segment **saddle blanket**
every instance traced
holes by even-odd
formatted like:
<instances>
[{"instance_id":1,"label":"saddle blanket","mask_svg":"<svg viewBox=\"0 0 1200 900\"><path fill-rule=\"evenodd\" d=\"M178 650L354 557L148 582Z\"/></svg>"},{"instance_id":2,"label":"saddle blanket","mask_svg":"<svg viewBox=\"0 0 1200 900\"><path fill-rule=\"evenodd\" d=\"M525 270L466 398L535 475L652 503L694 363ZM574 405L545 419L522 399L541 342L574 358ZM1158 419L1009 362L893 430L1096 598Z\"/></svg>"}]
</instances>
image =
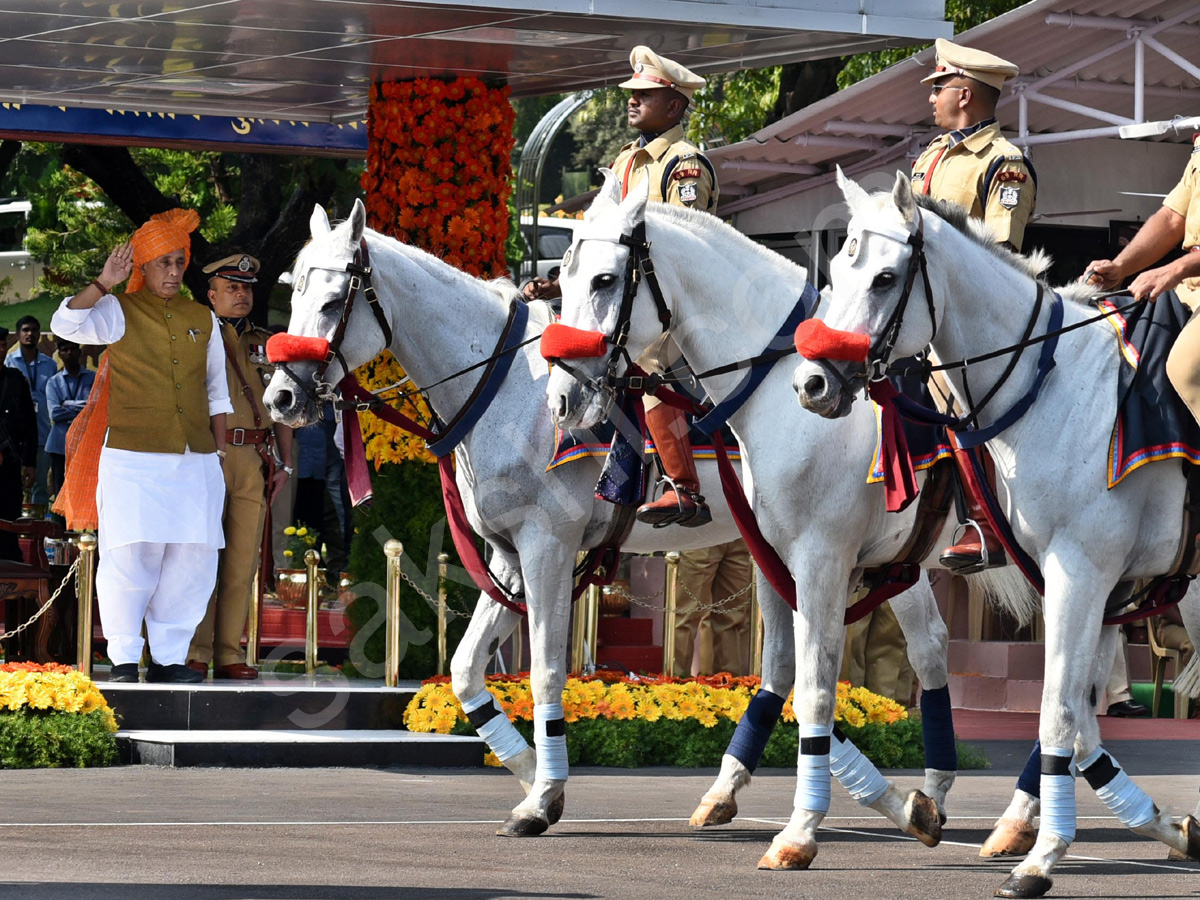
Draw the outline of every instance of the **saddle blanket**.
<instances>
[{"instance_id":1,"label":"saddle blanket","mask_svg":"<svg viewBox=\"0 0 1200 900\"><path fill-rule=\"evenodd\" d=\"M914 470L919 471L928 469L941 459L952 457L952 449L947 438L944 428L927 426L902 417L901 421ZM898 376L890 378L896 389L927 408L938 408L926 382L918 378L907 376ZM882 447L882 408L872 402L876 420L876 442L870 471L867 477L867 484L883 483L884 479L884 465Z\"/></svg>"},{"instance_id":2,"label":"saddle blanket","mask_svg":"<svg viewBox=\"0 0 1200 900\"><path fill-rule=\"evenodd\" d=\"M1155 302L1143 304L1122 314L1114 311L1119 307L1109 300L1100 301L1099 308L1111 313L1108 320L1116 332L1122 359L1118 379L1118 410L1110 441L1107 481L1110 489L1118 484L1131 472L1150 462L1175 458L1200 466L1200 427L1170 383L1165 370L1167 356L1176 338L1192 314L1172 291L1160 296Z\"/></svg>"},{"instance_id":3,"label":"saddle blanket","mask_svg":"<svg viewBox=\"0 0 1200 900\"><path fill-rule=\"evenodd\" d=\"M593 428L562 432L556 429L555 451L546 471L586 457L605 457L605 464L596 487L596 495L602 499L622 505L639 504L645 500L647 481L647 462L656 451L649 436L643 436L643 451L640 455L610 420ZM690 435L695 460L715 459L716 452L708 437L693 428ZM740 452L730 429L723 425L722 433L730 460L740 460ZM640 404L640 399L625 397L622 413L630 423L639 421L635 404ZM689 421L694 427L695 417L689 414Z\"/></svg>"}]
</instances>

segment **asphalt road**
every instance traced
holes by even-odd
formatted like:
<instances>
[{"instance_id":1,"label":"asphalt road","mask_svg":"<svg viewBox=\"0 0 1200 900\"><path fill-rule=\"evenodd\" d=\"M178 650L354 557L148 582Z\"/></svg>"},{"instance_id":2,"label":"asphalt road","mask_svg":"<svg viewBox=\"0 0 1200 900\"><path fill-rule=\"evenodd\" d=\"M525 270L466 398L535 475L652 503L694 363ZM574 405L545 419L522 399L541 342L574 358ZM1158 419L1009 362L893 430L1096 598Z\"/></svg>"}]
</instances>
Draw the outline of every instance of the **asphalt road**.
<instances>
[{"instance_id":1,"label":"asphalt road","mask_svg":"<svg viewBox=\"0 0 1200 900\"><path fill-rule=\"evenodd\" d=\"M0 897L4 900L401 900L507 900L513 898L646 898L650 900L761 897L863 900L867 898L987 898L1002 881L1011 864L978 859L976 851L1009 798L1022 746L989 746L996 770L962 774L950 798L950 821L941 847L927 850L872 814L868 817L837 788L813 869L794 873L757 872L755 864L790 813L794 774L765 769L743 795L741 814L733 825L696 833L685 822L715 773L695 770L578 770L572 774L564 820L544 837L519 840L494 837L495 828L519 798L519 788L507 773L494 770L273 770L124 768L78 771L0 772L4 814L0 829ZM1126 832L1080 781L1080 837L1057 874L1051 897L1200 897L1200 864L1166 862L1164 847ZM1162 806L1191 811L1200 785L1200 742L1112 747L1128 765L1141 783ZM895 773L904 786L919 786L917 773Z\"/></svg>"}]
</instances>

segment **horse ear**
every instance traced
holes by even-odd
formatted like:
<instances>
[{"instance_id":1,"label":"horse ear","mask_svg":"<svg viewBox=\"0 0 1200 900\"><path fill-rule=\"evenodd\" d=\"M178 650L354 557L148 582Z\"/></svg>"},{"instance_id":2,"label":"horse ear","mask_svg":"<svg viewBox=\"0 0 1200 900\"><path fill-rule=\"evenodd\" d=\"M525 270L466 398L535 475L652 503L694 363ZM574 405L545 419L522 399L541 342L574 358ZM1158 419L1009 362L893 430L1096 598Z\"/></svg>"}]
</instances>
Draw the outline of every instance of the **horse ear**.
<instances>
[{"instance_id":1,"label":"horse ear","mask_svg":"<svg viewBox=\"0 0 1200 900\"><path fill-rule=\"evenodd\" d=\"M842 191L852 216L860 212L864 212L868 209L869 195L858 183L846 176L839 164L836 168L836 178L838 186Z\"/></svg>"},{"instance_id":2,"label":"horse ear","mask_svg":"<svg viewBox=\"0 0 1200 900\"><path fill-rule=\"evenodd\" d=\"M639 186L630 191L620 207L626 223L629 227L635 226L645 220L646 207L649 199L650 187L650 180L645 178Z\"/></svg>"},{"instance_id":3,"label":"horse ear","mask_svg":"<svg viewBox=\"0 0 1200 900\"><path fill-rule=\"evenodd\" d=\"M331 229L328 217L324 209L319 205L315 205L310 221L310 229L312 238L317 238L329 233Z\"/></svg>"},{"instance_id":4,"label":"horse ear","mask_svg":"<svg viewBox=\"0 0 1200 900\"><path fill-rule=\"evenodd\" d=\"M349 221L351 226L350 243L357 245L361 239L366 226L366 213L364 204L360 198L356 198Z\"/></svg>"},{"instance_id":5,"label":"horse ear","mask_svg":"<svg viewBox=\"0 0 1200 900\"><path fill-rule=\"evenodd\" d=\"M620 180L612 168L603 167L599 170L604 179L598 194L593 203L598 202L604 202L619 205L621 201Z\"/></svg>"},{"instance_id":6,"label":"horse ear","mask_svg":"<svg viewBox=\"0 0 1200 900\"><path fill-rule=\"evenodd\" d=\"M911 183L907 175L898 169L896 181L892 193L894 203L903 216L906 224L912 224L916 218L916 202L914 197Z\"/></svg>"}]
</instances>

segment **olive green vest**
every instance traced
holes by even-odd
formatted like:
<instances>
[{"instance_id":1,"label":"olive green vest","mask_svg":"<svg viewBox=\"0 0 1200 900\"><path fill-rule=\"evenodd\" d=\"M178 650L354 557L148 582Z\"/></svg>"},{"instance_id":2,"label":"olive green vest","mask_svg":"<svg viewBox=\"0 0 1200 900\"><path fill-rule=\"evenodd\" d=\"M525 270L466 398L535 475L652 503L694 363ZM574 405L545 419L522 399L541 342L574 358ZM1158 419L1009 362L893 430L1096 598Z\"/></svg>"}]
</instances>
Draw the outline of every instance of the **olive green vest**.
<instances>
[{"instance_id":1,"label":"olive green vest","mask_svg":"<svg viewBox=\"0 0 1200 900\"><path fill-rule=\"evenodd\" d=\"M125 332L121 339L109 346L110 388L109 423L107 446L124 450L183 454L186 448L198 453L212 453L217 449L211 431L206 380L208 343L213 329L212 313L204 306L180 297L165 300L144 289L132 294L117 295L125 318Z\"/></svg>"}]
</instances>

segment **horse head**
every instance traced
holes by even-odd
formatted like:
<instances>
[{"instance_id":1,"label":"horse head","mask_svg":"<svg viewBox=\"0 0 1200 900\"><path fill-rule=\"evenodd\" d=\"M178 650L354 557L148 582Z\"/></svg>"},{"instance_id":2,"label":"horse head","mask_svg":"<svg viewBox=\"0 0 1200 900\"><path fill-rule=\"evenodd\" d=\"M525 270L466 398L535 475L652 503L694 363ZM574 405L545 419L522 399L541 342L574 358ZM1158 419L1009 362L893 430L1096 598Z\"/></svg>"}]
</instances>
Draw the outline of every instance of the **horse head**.
<instances>
[{"instance_id":1,"label":"horse head","mask_svg":"<svg viewBox=\"0 0 1200 900\"><path fill-rule=\"evenodd\" d=\"M803 407L830 419L846 415L856 394L865 387L869 377L878 377L891 361L921 352L931 340L934 313L923 272L923 225L910 180L899 171L892 192L871 194L843 174L839 166L838 181L850 210L846 241L830 266L832 290L822 323L804 323L805 335L797 334L797 347L806 358L795 370L792 383Z\"/></svg>"},{"instance_id":2,"label":"horse head","mask_svg":"<svg viewBox=\"0 0 1200 900\"><path fill-rule=\"evenodd\" d=\"M556 423L563 428L589 427L608 417L615 394L607 388L608 375L620 376L663 331L643 279L629 309L628 331L623 349L615 347L611 339L618 333L622 302L630 275L628 263L631 249L621 241L644 223L649 192L648 181L631 191L624 201L617 202L619 190L614 173L605 169L605 184L586 216L586 227L576 231L572 246L564 257L560 278L562 293L562 324L597 337L609 336L602 353L566 359L552 370L548 385L548 403Z\"/></svg>"},{"instance_id":3,"label":"horse head","mask_svg":"<svg viewBox=\"0 0 1200 900\"><path fill-rule=\"evenodd\" d=\"M385 349L384 336L364 303L358 303L351 315L346 316L347 305L362 288L354 270L367 219L363 202L356 199L350 218L333 228L323 208L316 206L310 220L311 240L298 255L292 274L292 311L287 334L273 337L267 348L277 367L265 394L265 403L276 421L298 427L319 418L321 406L341 379ZM318 346L327 348L323 354L315 351ZM345 315L341 336L337 333Z\"/></svg>"}]
</instances>

